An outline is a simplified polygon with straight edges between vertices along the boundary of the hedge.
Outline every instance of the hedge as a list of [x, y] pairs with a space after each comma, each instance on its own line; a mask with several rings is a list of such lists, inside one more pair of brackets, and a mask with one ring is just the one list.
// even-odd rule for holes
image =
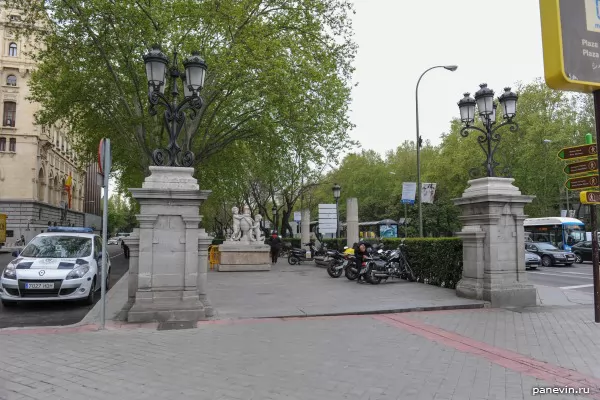
[[[405, 241], [405, 255], [416, 277], [418, 282], [454, 289], [462, 276], [463, 255], [462, 242], [461, 238], [407, 238]], [[383, 243], [389, 248], [396, 248], [400, 242], [400, 239], [383, 239]]]
[[[462, 265], [463, 255], [462, 242], [460, 238], [451, 237], [449, 238], [408, 238], [404, 240], [405, 248], [405, 255], [416, 277], [418, 282], [454, 289], [462, 275]], [[329, 249], [336, 249], [343, 251], [347, 239], [323, 239]], [[383, 243], [385, 249], [396, 249], [403, 240], [399, 238], [383, 238], [379, 243]], [[293, 247], [300, 248], [300, 239], [294, 238], [284, 238], [284, 241], [291, 243]], [[364, 239], [364, 241], [373, 244], [378, 243], [376, 239]]]

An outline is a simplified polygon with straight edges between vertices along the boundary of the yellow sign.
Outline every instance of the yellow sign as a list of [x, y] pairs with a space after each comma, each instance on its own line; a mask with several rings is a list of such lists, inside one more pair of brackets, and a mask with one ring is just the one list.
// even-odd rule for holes
[[585, 192], [580, 192], [580, 202], [583, 204], [600, 204], [600, 192], [598, 191], [583, 191]]
[[551, 88], [561, 90], [590, 93], [600, 88], [600, 6], [596, 0], [540, 0], [540, 10], [544, 59], [545, 78], [547, 85]]
[[5, 243], [6, 241], [6, 223], [7, 215], [3, 214], [0, 214], [0, 243]]

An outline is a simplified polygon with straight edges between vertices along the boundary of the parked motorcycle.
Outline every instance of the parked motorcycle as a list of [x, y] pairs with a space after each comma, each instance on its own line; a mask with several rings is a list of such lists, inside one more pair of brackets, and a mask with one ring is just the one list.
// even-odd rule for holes
[[365, 277], [366, 281], [374, 285], [378, 284], [383, 280], [387, 281], [387, 279], [396, 278], [412, 281], [417, 280], [412, 269], [402, 250], [403, 245], [400, 245], [398, 249], [391, 251], [386, 260], [379, 260], [372, 258], [367, 261], [367, 269], [365, 272]]
[[[345, 275], [347, 279], [352, 281], [357, 279], [360, 274], [364, 274], [367, 270], [367, 265], [362, 260], [358, 260], [353, 256], [349, 256], [348, 259], [349, 261], [345, 268]], [[374, 245], [369, 245], [366, 251], [372, 254], [372, 258], [378, 260], [386, 257], [386, 253], [383, 249], [383, 245], [379, 244]]]
[[339, 278], [346, 269], [349, 263], [349, 255], [341, 253], [338, 251], [329, 251], [328, 254], [332, 260], [331, 264], [327, 267], [327, 271], [329, 275], [333, 278]]
[[322, 254], [324, 250], [315, 248], [314, 243], [307, 243], [302, 246], [309, 246], [310, 250], [308, 251], [310, 254], [310, 258], [307, 257], [307, 251], [303, 248], [294, 248], [290, 250], [288, 258], [288, 264], [295, 265], [307, 260], [312, 259], [318, 254]]

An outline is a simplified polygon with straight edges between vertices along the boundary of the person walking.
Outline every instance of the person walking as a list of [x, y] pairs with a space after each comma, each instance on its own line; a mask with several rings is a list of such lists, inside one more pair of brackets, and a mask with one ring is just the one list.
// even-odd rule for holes
[[270, 252], [272, 261], [272, 264], [276, 264], [278, 258], [279, 252], [281, 248], [282, 242], [281, 238], [278, 236], [277, 231], [272, 231], [271, 236], [269, 240], [269, 244], [271, 248]]

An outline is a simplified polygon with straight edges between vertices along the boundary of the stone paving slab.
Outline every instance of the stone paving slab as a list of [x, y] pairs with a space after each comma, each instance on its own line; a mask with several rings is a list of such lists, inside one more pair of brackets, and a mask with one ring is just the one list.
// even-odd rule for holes
[[335, 315], [361, 313], [413, 311], [423, 309], [472, 308], [486, 307], [487, 302], [467, 299], [457, 297], [454, 290], [400, 280], [394, 280], [378, 285], [358, 284], [343, 277], [335, 279], [330, 277], [325, 269], [317, 267], [313, 264], [289, 265], [286, 260], [281, 260], [268, 272], [210, 272], [208, 277], [209, 287], [208, 293], [216, 311], [217, 318], [254, 318], [267, 317]]
[[410, 317], [435, 327], [495, 346], [512, 351], [571, 370], [595, 377], [600, 379], [600, 324], [595, 324], [593, 307], [586, 306], [572, 307], [536, 307], [519, 310], [488, 309], [463, 312], [431, 313], [413, 313]]
[[527, 371], [515, 371], [489, 359], [428, 338], [418, 332], [398, 327], [371, 316], [302, 318], [293, 320], [215, 321], [200, 323], [197, 329], [169, 331], [159, 331], [146, 329], [46, 334], [7, 334], [0, 336], [0, 400], [43, 399], [167, 399], [320, 400], [372, 400], [407, 399], [428, 400], [451, 399], [548, 399], [599, 398], [568, 395], [532, 395], [534, 388], [554, 387], [557, 383], [537, 378]]

